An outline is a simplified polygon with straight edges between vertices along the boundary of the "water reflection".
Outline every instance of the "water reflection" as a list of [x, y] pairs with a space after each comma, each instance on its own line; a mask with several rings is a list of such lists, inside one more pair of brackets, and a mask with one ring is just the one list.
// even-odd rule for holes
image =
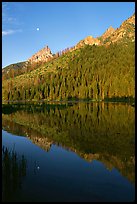
[[134, 184], [135, 178], [135, 156], [134, 152], [135, 148], [135, 140], [134, 109], [135, 108], [127, 104], [107, 103], [76, 103], [68, 105], [53, 105], [55, 104], [47, 105], [42, 104], [32, 105], [19, 105], [15, 104], [9, 105], [3, 105], [2, 110], [3, 111], [2, 118], [2, 123], [3, 129], [18, 135], [23, 135], [29, 138], [34, 143], [42, 148], [46, 151], [50, 150], [52, 143], [61, 146], [66, 149], [76, 152], [79, 156], [90, 162], [94, 160], [98, 160], [104, 163], [109, 170], [111, 170], [115, 167], [120, 171], [122, 175], [126, 177]]
[[17, 195], [21, 189], [22, 185], [22, 181], [23, 179], [26, 175], [26, 169], [27, 163], [25, 158], [24, 155], [20, 156], [13, 150], [15, 149], [9, 150], [7, 147], [3, 146], [2, 149], [2, 199], [4, 202], [8, 202], [14, 200], [15, 196], [17, 196]]

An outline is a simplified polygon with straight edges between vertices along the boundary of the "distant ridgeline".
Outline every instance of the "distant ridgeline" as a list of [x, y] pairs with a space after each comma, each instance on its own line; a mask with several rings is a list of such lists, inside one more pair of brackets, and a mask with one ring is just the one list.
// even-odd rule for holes
[[2, 69], [2, 99], [11, 101], [16, 100], [71, 100], [73, 99], [106, 100], [134, 100], [135, 96], [135, 14], [121, 24], [121, 26], [115, 30], [111, 27], [100, 37], [94, 38], [90, 36], [81, 41], [75, 46], [64, 50], [53, 55], [47, 46], [35, 54], [25, 62], [22, 62], [10, 65]]

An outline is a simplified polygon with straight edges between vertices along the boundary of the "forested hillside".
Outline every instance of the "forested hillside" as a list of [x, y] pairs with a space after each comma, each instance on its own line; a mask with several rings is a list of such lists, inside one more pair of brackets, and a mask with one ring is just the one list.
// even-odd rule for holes
[[132, 101], [135, 97], [135, 14], [134, 14], [122, 23], [120, 27], [115, 30], [111, 27], [101, 36], [97, 38], [90, 36], [79, 42], [76, 46], [66, 49], [55, 54], [52, 53], [48, 46], [44, 48], [32, 56], [28, 61], [11, 65], [10, 65], [2, 70], [2, 99], [7, 101], [8, 100], [12, 101], [16, 100], [20, 101], [23, 100], [59, 100], [101, 100], [123, 100]]
[[86, 45], [81, 48], [65, 54], [44, 64], [44, 63], [34, 70], [10, 79], [3, 81], [2, 89], [3, 91], [3, 100], [38, 100], [42, 99], [49, 100], [57, 100], [80, 99], [102, 100], [107, 99], [123, 99], [127, 98], [127, 97], [131, 99], [135, 97], [135, 43], [129, 41], [125, 43], [116, 43], [112, 44], [107, 47], [103, 46], [99, 46], [93, 45], [94, 46]]

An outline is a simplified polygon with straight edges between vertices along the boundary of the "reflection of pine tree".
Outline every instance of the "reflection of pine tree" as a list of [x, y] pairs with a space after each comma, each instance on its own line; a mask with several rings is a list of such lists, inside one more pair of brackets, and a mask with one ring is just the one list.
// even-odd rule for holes
[[6, 146], [6, 149], [3, 145], [2, 152], [2, 199], [4, 202], [9, 201], [13, 201], [11, 200], [15, 198], [14, 197], [17, 191], [21, 188], [22, 183], [22, 179], [25, 175], [26, 177], [26, 160], [23, 154], [21, 158], [20, 158], [14, 150], [10, 151]]

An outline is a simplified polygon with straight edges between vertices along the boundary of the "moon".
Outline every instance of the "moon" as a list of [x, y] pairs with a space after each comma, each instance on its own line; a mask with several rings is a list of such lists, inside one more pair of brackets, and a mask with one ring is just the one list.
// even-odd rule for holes
[[38, 28], [35, 30], [39, 31], [41, 29]]

